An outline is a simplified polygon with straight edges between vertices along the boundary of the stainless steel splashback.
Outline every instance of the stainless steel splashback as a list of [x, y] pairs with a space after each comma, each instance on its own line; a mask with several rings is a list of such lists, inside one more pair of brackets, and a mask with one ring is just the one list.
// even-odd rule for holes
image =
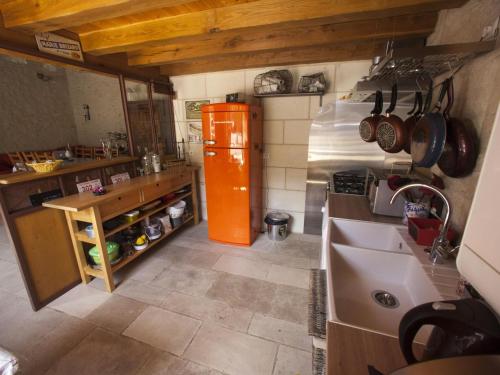
[[[343, 101], [336, 102], [323, 106], [310, 127], [309, 142], [304, 233], [321, 234], [322, 214], [321, 210], [325, 203], [327, 193], [326, 189], [332, 173], [339, 171], [364, 168], [389, 169], [394, 165], [411, 161], [410, 156], [403, 151], [397, 154], [389, 154], [380, 149], [377, 142], [368, 143], [361, 140], [358, 129], [360, 121], [369, 114], [373, 107], [373, 103], [354, 103]], [[394, 112], [404, 119], [410, 107], [404, 106], [398, 106]]]

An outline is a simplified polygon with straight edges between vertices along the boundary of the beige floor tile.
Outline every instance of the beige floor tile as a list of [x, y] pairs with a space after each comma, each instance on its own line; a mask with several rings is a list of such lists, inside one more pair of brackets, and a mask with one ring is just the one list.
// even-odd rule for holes
[[280, 345], [278, 353], [275, 367], [273, 375], [312, 375], [312, 357], [310, 353], [300, 350], [282, 345]]
[[126, 280], [121, 284], [117, 287], [113, 293], [145, 303], [151, 305], [160, 306], [166, 297], [170, 292], [166, 290], [159, 288], [149, 284], [145, 284], [135, 280]]
[[146, 345], [131, 339], [97, 328], [72, 350], [53, 365], [47, 373], [49, 375], [61, 374], [62, 375], [74, 374], [83, 375], [94, 375], [98, 374], [115, 375], [121, 375], [136, 374], [152, 353], [152, 348]]
[[226, 255], [222, 255], [221, 257], [213, 267], [215, 270], [229, 273], [233, 274], [262, 280], [265, 280], [271, 265], [272, 264], [267, 263], [259, 262], [251, 260], [241, 257]]
[[158, 350], [148, 359], [146, 363], [137, 375], [223, 375], [219, 372], [209, 368], [175, 356], [169, 353], [160, 351]]
[[267, 281], [273, 282], [279, 284], [287, 285], [307, 289], [309, 289], [309, 285], [310, 271], [308, 270], [299, 269], [281, 266], [273, 264], [271, 267], [267, 276]]
[[142, 368], [138, 371], [137, 375], [167, 375], [180, 374], [182, 370], [185, 366], [185, 360], [169, 353], [158, 350], [154, 350], [154, 354], [149, 357]]
[[271, 374], [277, 348], [276, 344], [259, 338], [227, 329], [217, 325], [209, 324], [204, 323], [185, 353], [184, 357], [193, 361], [218, 370], [225, 373], [237, 375], [262, 375]]
[[15, 294], [20, 292], [25, 288], [19, 268], [17, 264], [10, 261], [0, 260], [0, 290], [10, 293]]
[[196, 267], [207, 268], [211, 268], [217, 261], [221, 255], [214, 252], [206, 251], [178, 246], [169, 246], [162, 249], [155, 255], [163, 259], [171, 264], [184, 263]]
[[145, 283], [147, 283], [153, 280], [168, 267], [169, 264], [165, 261], [149, 257], [146, 262], [138, 264], [130, 264], [130, 267], [127, 268], [127, 273], [126, 277], [132, 279]]
[[312, 339], [308, 334], [307, 326], [269, 317], [259, 314], [255, 314], [248, 330], [249, 334], [257, 336], [310, 352], [312, 351]]
[[138, 301], [113, 294], [108, 300], [91, 312], [85, 319], [108, 330], [118, 333], [122, 332], [145, 310], [148, 305]]
[[308, 296], [308, 290], [290, 286], [278, 285], [273, 299], [271, 305], [272, 306], [269, 312], [264, 314], [272, 317], [300, 324], [307, 324], [307, 309], [309, 297]]
[[278, 286], [275, 284], [260, 280], [253, 279], [246, 277], [221, 273], [206, 294], [207, 297], [225, 302], [233, 307], [244, 309], [265, 314], [271, 310], [272, 306], [272, 302], [275, 296], [275, 293]]
[[228, 328], [244, 332], [246, 332], [253, 314], [250, 311], [231, 307], [227, 303], [203, 297], [196, 297], [184, 294], [172, 292], [165, 300], [161, 306], [165, 309], [192, 317], [201, 320], [219, 324]]
[[200, 321], [156, 307], [150, 306], [123, 332], [124, 335], [131, 337], [165, 351], [178, 355], [182, 355], [201, 324]]
[[217, 272], [212, 270], [192, 266], [184, 264], [174, 264], [161, 273], [150, 285], [169, 291], [177, 291], [188, 294], [202, 296], [210, 289], [217, 277]]
[[80, 284], [48, 305], [49, 307], [65, 313], [79, 318], [83, 318], [89, 314], [95, 309], [111, 298], [112, 294], [98, 290], [87, 285]]
[[65, 319], [38, 342], [33, 342], [29, 339], [30, 345], [26, 345], [24, 354], [19, 357], [22, 374], [28, 374], [32, 375], [39, 374], [44, 374], [52, 365], [80, 343], [95, 327], [93, 324], [65, 315]]
[[228, 255], [223, 255], [212, 268], [215, 270], [230, 273], [234, 275], [238, 275], [243, 276], [250, 277], [254, 279], [265, 280], [271, 266], [271, 264], [269, 263], [258, 262], [240, 257]]
[[16, 354], [25, 354], [31, 347], [35, 343], [41, 342], [44, 337], [63, 323], [67, 316], [60, 312], [47, 308], [42, 309], [37, 312], [33, 311], [28, 301], [20, 297], [3, 292], [0, 292], [1, 307], [0, 310], [0, 346], [4, 347]]

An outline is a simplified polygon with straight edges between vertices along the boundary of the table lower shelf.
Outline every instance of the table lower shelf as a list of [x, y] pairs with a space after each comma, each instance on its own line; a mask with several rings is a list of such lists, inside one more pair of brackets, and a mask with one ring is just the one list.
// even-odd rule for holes
[[[140, 256], [161, 241], [183, 227], [186, 224], [190, 222], [194, 219], [194, 216], [189, 216], [182, 224], [175, 228], [173, 228], [170, 232], [162, 234], [160, 238], [149, 242], [148, 246], [144, 249], [139, 251], [135, 251], [132, 255], [128, 256], [124, 255], [123, 259], [117, 263], [111, 266], [111, 272], [113, 273], [117, 271]], [[84, 268], [86, 274], [90, 276], [105, 279], [105, 274], [102, 269], [94, 268], [90, 265], [86, 265]]]

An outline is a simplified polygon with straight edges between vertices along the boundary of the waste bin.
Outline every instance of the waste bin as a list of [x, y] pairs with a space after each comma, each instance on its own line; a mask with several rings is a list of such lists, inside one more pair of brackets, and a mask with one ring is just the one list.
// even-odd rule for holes
[[281, 241], [286, 239], [288, 231], [288, 223], [291, 216], [287, 214], [282, 212], [269, 212], [266, 216], [264, 221], [267, 225], [268, 238], [274, 241]]

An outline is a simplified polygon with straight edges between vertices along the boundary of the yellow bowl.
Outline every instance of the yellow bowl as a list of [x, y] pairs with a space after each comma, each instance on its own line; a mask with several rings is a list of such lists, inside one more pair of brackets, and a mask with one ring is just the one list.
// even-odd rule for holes
[[63, 162], [63, 160], [57, 160], [38, 163], [27, 163], [26, 165], [30, 167], [38, 173], [47, 173], [52, 172], [59, 168]]

